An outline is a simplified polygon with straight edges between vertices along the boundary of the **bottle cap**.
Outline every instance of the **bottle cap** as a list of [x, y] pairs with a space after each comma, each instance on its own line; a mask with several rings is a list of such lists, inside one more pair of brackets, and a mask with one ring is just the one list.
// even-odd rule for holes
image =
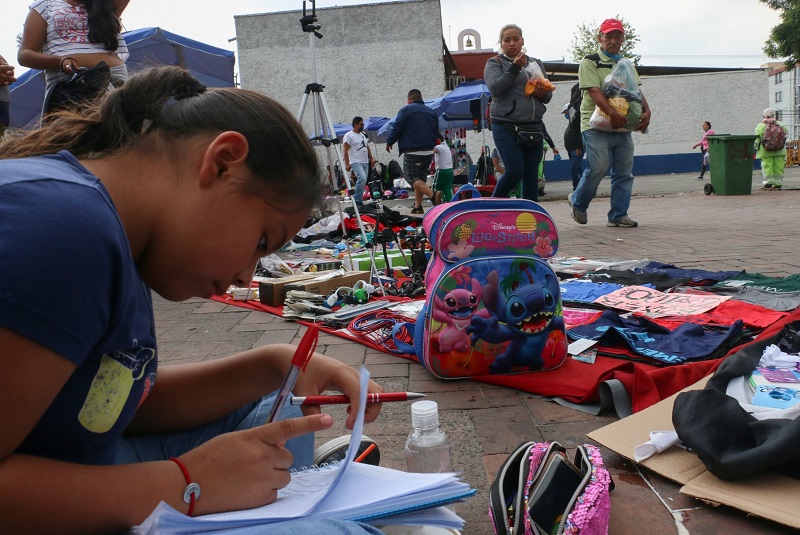
[[412, 419], [412, 426], [416, 428], [424, 428], [428, 429], [438, 427], [439, 423], [438, 412], [438, 404], [434, 401], [428, 400], [416, 401], [411, 405]]

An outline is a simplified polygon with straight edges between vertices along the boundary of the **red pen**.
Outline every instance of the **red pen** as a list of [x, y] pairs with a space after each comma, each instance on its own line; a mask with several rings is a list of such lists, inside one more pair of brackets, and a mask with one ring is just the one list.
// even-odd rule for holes
[[[322, 395], [318, 396], [291, 397], [290, 401], [290, 405], [316, 405], [339, 404], [346, 404], [350, 403], [349, 397], [342, 395]], [[369, 403], [377, 403], [415, 400], [426, 396], [425, 394], [410, 392], [389, 392], [387, 393], [368, 393], [366, 401]]]
[[312, 324], [308, 328], [296, 350], [293, 357], [291, 366], [282, 384], [266, 423], [273, 422], [283, 407], [291, 392], [295, 385], [301, 371], [305, 371], [308, 363], [315, 350], [318, 340], [318, 330], [316, 326]]

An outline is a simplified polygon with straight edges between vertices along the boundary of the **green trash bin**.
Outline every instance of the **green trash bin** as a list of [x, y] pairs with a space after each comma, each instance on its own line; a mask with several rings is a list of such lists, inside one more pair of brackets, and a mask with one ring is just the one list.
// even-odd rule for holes
[[742, 195], [751, 194], [753, 175], [754, 145], [757, 136], [751, 135], [733, 135], [721, 134], [707, 137], [709, 145], [709, 160], [711, 188], [706, 188], [706, 194], [714, 193], [718, 195]]

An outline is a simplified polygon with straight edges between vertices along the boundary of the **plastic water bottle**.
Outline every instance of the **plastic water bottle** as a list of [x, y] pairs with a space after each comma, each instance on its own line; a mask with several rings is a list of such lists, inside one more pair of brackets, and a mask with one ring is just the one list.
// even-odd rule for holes
[[428, 400], [414, 402], [411, 407], [412, 415], [412, 430], [407, 439], [405, 446], [405, 451], [408, 471], [422, 473], [439, 473], [452, 472], [450, 444], [447, 435], [439, 426], [438, 407], [436, 402]]

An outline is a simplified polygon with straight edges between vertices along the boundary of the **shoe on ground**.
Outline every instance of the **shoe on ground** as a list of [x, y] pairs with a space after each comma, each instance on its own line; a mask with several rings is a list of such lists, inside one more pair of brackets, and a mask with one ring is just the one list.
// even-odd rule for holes
[[588, 220], [587, 213], [579, 210], [573, 207], [572, 198], [572, 192], [567, 197], [568, 203], [572, 209], [571, 212], [572, 218], [578, 223], [583, 225], [587, 224]]
[[623, 227], [628, 228], [637, 227], [639, 223], [626, 216], [617, 219], [613, 221], [609, 221], [607, 224], [608, 227]]
[[696, 179], [702, 180], [705, 178], [701, 175], [694, 177]]
[[424, 212], [424, 210], [422, 206], [415, 206], [414, 208], [413, 206], [410, 212], [413, 214], [423, 214]]
[[[346, 435], [331, 440], [316, 448], [314, 452], [314, 465], [318, 466], [344, 460], [346, 457], [351, 435]], [[366, 435], [362, 435], [362, 439], [359, 447], [354, 459], [358, 459], [367, 449], [374, 444], [375, 446], [360, 462], [377, 466], [379, 465], [380, 457], [379, 449], [375, 441]]]

